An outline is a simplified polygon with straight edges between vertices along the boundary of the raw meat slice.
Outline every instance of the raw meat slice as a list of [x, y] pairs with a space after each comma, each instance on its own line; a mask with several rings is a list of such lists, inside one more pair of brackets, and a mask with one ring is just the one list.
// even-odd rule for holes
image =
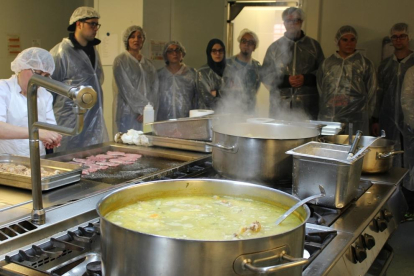
[[126, 152], [125, 157], [136, 157], [137, 159], [142, 157], [142, 155], [138, 154], [127, 153]]
[[89, 160], [85, 159], [77, 158], [73, 158], [73, 161], [79, 163], [85, 163]]
[[94, 157], [101, 158], [105, 158], [106, 159], [113, 158], [113, 156], [105, 154], [99, 154]]
[[82, 175], [89, 175], [90, 173], [88, 169], [83, 169], [82, 171]]
[[105, 166], [114, 167], [120, 165], [120, 164], [109, 162], [96, 162], [97, 165]]
[[105, 157], [90, 156], [85, 158], [89, 161], [96, 161], [94, 162], [100, 161], [104, 161], [109, 157], [103, 156]]

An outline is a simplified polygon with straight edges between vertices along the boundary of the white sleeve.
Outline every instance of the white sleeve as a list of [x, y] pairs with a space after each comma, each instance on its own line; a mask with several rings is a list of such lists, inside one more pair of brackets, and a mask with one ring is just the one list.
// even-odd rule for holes
[[46, 98], [46, 118], [46, 122], [50, 124], [55, 124], [56, 126], [55, 114], [54, 116], [53, 105], [53, 97], [50, 92], [49, 92], [45, 90]]
[[9, 89], [7, 84], [5, 82], [1, 81], [0, 84], [0, 121], [5, 122], [7, 122], [7, 112], [10, 101], [10, 95], [11, 93]]

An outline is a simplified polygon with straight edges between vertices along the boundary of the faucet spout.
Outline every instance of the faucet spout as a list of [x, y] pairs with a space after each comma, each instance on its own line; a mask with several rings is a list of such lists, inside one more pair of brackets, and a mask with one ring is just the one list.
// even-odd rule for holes
[[[94, 106], [97, 100], [97, 95], [93, 88], [88, 86], [73, 87], [51, 79], [38, 75], [33, 75], [28, 83], [27, 95], [28, 117], [29, 136], [30, 156], [33, 204], [33, 209], [31, 215], [33, 224], [43, 225], [46, 221], [46, 215], [43, 206], [41, 181], [40, 156], [39, 129], [44, 129], [57, 132], [66, 135], [77, 135], [83, 130], [83, 120], [86, 110]], [[73, 111], [77, 116], [76, 124], [74, 128], [63, 127], [42, 122], [38, 122], [37, 99], [37, 88], [43, 87], [50, 91], [71, 99], [74, 101]]]

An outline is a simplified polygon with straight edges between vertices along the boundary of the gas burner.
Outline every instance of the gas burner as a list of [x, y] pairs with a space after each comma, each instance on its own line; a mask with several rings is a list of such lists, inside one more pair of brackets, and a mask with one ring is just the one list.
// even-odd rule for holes
[[96, 262], [91, 262], [86, 265], [86, 272], [81, 276], [101, 276], [102, 274], [102, 265], [101, 261], [94, 261]]

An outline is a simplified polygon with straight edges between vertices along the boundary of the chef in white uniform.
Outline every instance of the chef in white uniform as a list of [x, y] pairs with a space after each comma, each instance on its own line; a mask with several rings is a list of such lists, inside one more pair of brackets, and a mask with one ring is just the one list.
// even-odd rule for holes
[[[48, 77], [52, 74], [55, 68], [54, 60], [49, 52], [40, 48], [33, 47], [22, 51], [11, 64], [11, 70], [16, 73], [8, 79], [0, 80], [0, 154], [5, 153], [17, 155], [29, 156], [29, 141], [27, 99], [27, 86], [29, 81], [33, 74], [37, 74]], [[47, 123], [56, 124], [52, 105], [53, 99], [52, 95], [43, 88], [38, 88], [37, 98], [38, 114], [38, 121]], [[62, 136], [56, 132], [44, 130], [39, 130], [40, 143], [40, 155], [45, 155], [45, 148], [52, 148], [59, 145]]]

